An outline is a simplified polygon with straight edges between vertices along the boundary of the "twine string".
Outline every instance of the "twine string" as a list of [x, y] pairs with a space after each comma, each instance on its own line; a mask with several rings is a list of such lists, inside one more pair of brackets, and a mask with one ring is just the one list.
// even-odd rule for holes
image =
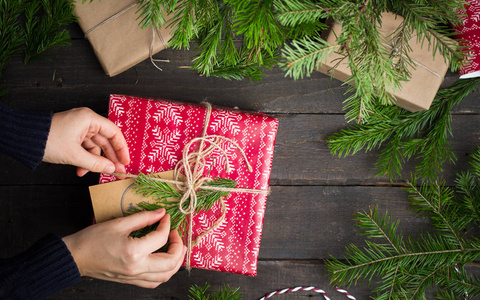
[[[193, 217], [197, 208], [197, 196], [196, 191], [202, 189], [218, 191], [250, 193], [268, 195], [269, 189], [265, 190], [238, 188], [231, 188], [211, 186], [205, 185], [212, 180], [202, 174], [206, 165], [207, 158], [212, 156], [213, 150], [219, 150], [222, 156], [225, 160], [225, 167], [227, 174], [231, 171], [230, 166], [230, 162], [227, 152], [220, 147], [225, 142], [231, 143], [241, 154], [247, 166], [248, 172], [254, 172], [248, 160], [245, 152], [238, 143], [229, 138], [218, 135], [206, 135], [212, 109], [210, 103], [202, 102], [207, 108], [203, 127], [202, 136], [190, 140], [185, 146], [182, 153], [182, 159], [175, 164], [173, 180], [151, 177], [152, 180], [173, 184], [182, 195], [181, 199], [178, 202], [178, 207], [181, 212], [188, 216], [187, 242], [186, 265], [187, 270], [190, 270], [191, 251], [194, 246], [200, 243], [203, 238], [221, 225], [225, 218], [226, 214], [226, 206], [223, 197], [219, 199], [221, 207], [221, 215], [214, 224], [193, 240]], [[139, 175], [116, 173], [109, 174], [119, 177], [137, 178]], [[198, 144], [197, 151], [190, 151], [192, 146]], [[188, 207], [184, 207], [186, 200], [189, 200]]]
[[[166, 50], [167, 46], [165, 42], [160, 30], [155, 26], [152, 25], [152, 38], [149, 51], [149, 55], [151, 63], [155, 66], [158, 70], [163, 71], [155, 62], [171, 62], [167, 59], [154, 59], [153, 54], [155, 43], [155, 33], [159, 36], [160, 41]], [[97, 29], [102, 26], [117, 18], [137, 5], [142, 1], [138, 0], [104, 20], [102, 21], [85, 32], [84, 36], [86, 39], [89, 34]]]
[[[403, 58], [408, 58], [405, 54], [401, 53], [401, 52], [397, 47], [397, 41], [392, 41], [391, 44], [386, 44], [388, 43], [381, 42], [382, 44], [383, 45], [391, 50], [392, 50], [392, 54], [394, 57], [398, 57], [399, 55]], [[443, 77], [439, 74], [433, 70], [412, 58], [409, 58], [414, 64], [428, 71], [443, 81]], [[414, 36], [407, 41], [408, 43]]]
[[[443, 77], [439, 74], [425, 65], [411, 58], [409, 59], [416, 65], [428, 71], [443, 81]], [[382, 42], [381, 43], [382, 45], [393, 50], [393, 56], [398, 56], [400, 52], [396, 47], [397, 42], [395, 41], [394, 41], [390, 44], [392, 45]], [[407, 56], [402, 53], [401, 56], [404, 58], [408, 58]], [[413, 37], [409, 39], [411, 40]], [[334, 23], [337, 24], [339, 23]]]

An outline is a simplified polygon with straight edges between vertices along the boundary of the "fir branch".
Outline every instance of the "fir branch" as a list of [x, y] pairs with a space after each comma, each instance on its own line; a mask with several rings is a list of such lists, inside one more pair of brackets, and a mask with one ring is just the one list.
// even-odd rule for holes
[[[378, 208], [376, 205], [372, 211], [371, 207], [368, 213], [359, 214], [357, 217], [358, 226], [365, 230], [361, 233], [364, 235], [367, 235], [372, 238], [381, 238], [385, 239], [389, 243], [385, 244], [380, 244], [384, 247], [390, 251], [394, 251], [396, 253], [405, 253], [405, 247], [403, 242], [401, 239], [401, 233], [398, 232], [398, 228], [399, 222], [392, 223], [391, 216], [387, 215], [379, 216], [378, 212]], [[386, 226], [386, 224], [390, 224], [393, 226]]]
[[173, 28], [172, 29], [172, 38], [168, 41], [168, 46], [177, 49], [189, 49], [190, 45], [190, 40], [196, 37], [201, 27], [195, 23], [196, 19], [197, 4], [197, 0], [184, 0], [179, 3], [175, 10], [171, 21], [169, 27]]
[[282, 49], [282, 56], [284, 60], [279, 64], [282, 69], [286, 70], [286, 76], [290, 76], [295, 79], [302, 78], [305, 76], [309, 77], [312, 72], [318, 67], [319, 62], [323, 61], [335, 51], [338, 47], [330, 44], [318, 37], [312, 39], [307, 36], [299, 40], [294, 40], [287, 46]]
[[459, 46], [457, 41], [447, 38], [454, 33], [450, 27], [442, 27], [439, 23], [441, 22], [454, 25], [462, 23], [461, 15], [457, 12], [464, 10], [464, 3], [460, 1], [449, 1], [450, 6], [445, 2], [440, 4], [435, 1], [430, 1], [429, 5], [418, 5], [404, 1], [399, 1], [400, 7], [400, 14], [406, 16], [405, 20], [411, 28], [417, 32], [417, 41], [426, 41], [435, 54], [438, 50], [446, 60], [450, 62], [452, 70], [456, 70], [460, 67], [463, 56], [459, 51]]
[[341, 156], [352, 155], [361, 150], [369, 151], [386, 146], [382, 149], [375, 165], [378, 171], [376, 176], [388, 175], [391, 181], [396, 180], [400, 176], [404, 163], [416, 157], [419, 161], [415, 167], [415, 173], [417, 177], [434, 178], [443, 170], [443, 164], [448, 161], [453, 162], [457, 159], [450, 148], [448, 137], [452, 135], [451, 126], [451, 109], [466, 97], [477, 89], [480, 84], [480, 78], [473, 78], [456, 81], [453, 86], [439, 91], [429, 110], [412, 113], [395, 106], [375, 106], [370, 115], [369, 124], [355, 124], [328, 137], [327, 142], [332, 153]]
[[[394, 222], [386, 215], [379, 215], [376, 207], [368, 212], [359, 214], [356, 218], [360, 227], [368, 237], [365, 247], [361, 248], [354, 245], [346, 246], [346, 261], [341, 261], [333, 257], [327, 263], [327, 269], [333, 283], [348, 286], [355, 283], [372, 285], [373, 279], [378, 279], [374, 290], [377, 294], [373, 299], [425, 299], [425, 291], [429, 288], [436, 288], [438, 299], [460, 299], [468, 293], [469, 296], [480, 295], [480, 280], [472, 275], [467, 275], [464, 266], [480, 260], [480, 240], [475, 236], [463, 232], [472, 225], [477, 226], [470, 216], [471, 212], [465, 209], [462, 199], [464, 195], [475, 195], [476, 191], [466, 192], [464, 184], [461, 193], [454, 193], [452, 189], [437, 182], [424, 183], [417, 187], [412, 181], [407, 188], [410, 194], [409, 198], [414, 209], [430, 219], [435, 232], [422, 232], [419, 237], [414, 238], [403, 235], [397, 231], [398, 222]], [[464, 181], [476, 181], [480, 178], [474, 174], [480, 170], [480, 164], [474, 161], [472, 171], [463, 173]], [[402, 251], [396, 244], [395, 240], [401, 241]], [[474, 153], [474, 157], [480, 156], [480, 148]], [[385, 237], [386, 243], [376, 242]]]
[[[419, 213], [427, 212], [430, 218], [432, 224], [437, 230], [442, 232], [450, 241], [454, 245], [463, 249], [464, 247], [462, 237], [458, 234], [469, 224], [462, 222], [462, 217], [459, 217], [458, 206], [453, 204], [453, 191], [447, 187], [443, 187], [444, 183], [441, 184], [436, 181], [426, 184], [428, 183], [423, 182], [418, 189], [414, 183], [417, 181], [414, 177], [412, 180], [407, 182], [408, 189], [410, 193], [409, 198], [412, 204], [412, 207]], [[448, 210], [448, 214], [444, 213]]]
[[25, 63], [37, 59], [43, 52], [62, 46], [66, 46], [70, 45], [70, 36], [67, 30], [61, 28], [77, 20], [73, 14], [74, 6], [72, 2], [67, 0], [39, 0], [35, 1], [27, 1], [25, 8], [25, 40], [26, 45], [25, 56]]
[[24, 36], [18, 20], [24, 8], [24, 0], [0, 0], [0, 31], [1, 35], [0, 52], [0, 78], [3, 70], [12, 57], [21, 52], [24, 41]]
[[172, 5], [174, 6], [176, 3], [176, 1], [167, 0], [140, 0], [139, 6], [136, 13], [140, 12], [138, 19], [141, 19], [140, 22], [141, 27], [144, 28], [148, 27], [150, 25], [157, 28], [161, 28], [166, 22], [165, 17], [167, 15], [167, 11], [164, 6], [165, 4], [169, 6]]
[[[237, 51], [233, 43], [233, 28], [231, 16], [232, 11], [231, 7], [227, 5], [223, 5], [222, 7], [215, 6], [215, 13], [218, 17], [218, 22], [213, 23], [204, 30], [205, 36], [201, 37], [201, 42], [197, 49], [201, 49], [201, 51], [193, 60], [193, 68], [199, 70], [201, 74], [208, 76], [212, 73], [214, 69], [219, 63], [218, 59], [221, 57], [228, 58], [228, 62], [233, 65], [235, 65], [238, 56]], [[222, 44], [222, 37], [226, 39]], [[222, 53], [219, 53], [221, 46], [222, 48]]]
[[207, 292], [210, 287], [211, 286], [207, 283], [203, 286], [194, 285], [190, 287], [189, 294], [189, 298], [187, 299], [194, 300], [232, 300], [241, 299], [242, 294], [239, 290], [239, 288], [234, 289], [228, 285], [224, 285], [218, 289], [218, 291], [207, 294]]
[[328, 17], [326, 11], [330, 10], [330, 7], [323, 7], [319, 3], [307, 1], [293, 0], [290, 1], [274, 0], [274, 6], [276, 11], [276, 18], [282, 26], [294, 27], [304, 23], [313, 23], [317, 22], [321, 19], [324, 19]]
[[[183, 214], [179, 209], [179, 202], [182, 197], [182, 195], [167, 183], [156, 180], [157, 176], [152, 175], [140, 174], [135, 181], [134, 189], [136, 193], [141, 194], [145, 197], [153, 198], [154, 203], [143, 201], [129, 208], [128, 211], [131, 214], [145, 210], [152, 211], [164, 207], [171, 218], [171, 230], [178, 229], [176, 230], [185, 229], [187, 219], [187, 215]], [[208, 211], [220, 198], [229, 196], [229, 192], [210, 190], [203, 190], [201, 189], [197, 191], [197, 206], [195, 210], [196, 215], [201, 211]], [[237, 185], [236, 181], [217, 177], [204, 185], [211, 186], [233, 188]], [[131, 233], [131, 237], [141, 237], [156, 229], [158, 223]], [[189, 198], [183, 204], [183, 209], [187, 209], [191, 203]], [[179, 231], [180, 235], [183, 236], [183, 232]]]
[[243, 41], [244, 45], [250, 52], [247, 60], [255, 62], [263, 66], [263, 57], [262, 52], [264, 51], [268, 53], [270, 57], [275, 55], [282, 45], [285, 39], [282, 29], [277, 22], [272, 11], [273, 0], [226, 0], [226, 2], [234, 5], [234, 22], [235, 30], [238, 35], [243, 35]]

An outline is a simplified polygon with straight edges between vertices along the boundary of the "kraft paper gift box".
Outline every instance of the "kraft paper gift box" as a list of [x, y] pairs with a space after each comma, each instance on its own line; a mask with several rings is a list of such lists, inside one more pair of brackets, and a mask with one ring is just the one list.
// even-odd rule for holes
[[[422, 48], [422, 43], [417, 42], [417, 38], [415, 33], [409, 42], [412, 51], [408, 54], [414, 61], [414, 67], [407, 67], [411, 73], [410, 81], [402, 82], [402, 87], [389, 93], [394, 96], [396, 100], [395, 104], [412, 112], [424, 110], [428, 110], [440, 86], [449, 67], [440, 53], [434, 53], [426, 41]], [[319, 64], [318, 70], [324, 74], [331, 75], [335, 78], [345, 82], [352, 74], [348, 64], [348, 59], [341, 60], [344, 56], [335, 52]], [[396, 15], [392, 13], [382, 13], [382, 25], [379, 29], [382, 36], [385, 37], [385, 43], [389, 45], [393, 42], [388, 40], [390, 36], [400, 25], [403, 20], [401, 16]], [[327, 42], [333, 45], [337, 45], [337, 36], [341, 35], [342, 29], [340, 24], [334, 23], [325, 34]]]
[[[202, 136], [207, 108], [202, 104], [184, 103], [158, 99], [148, 99], [118, 95], [110, 95], [109, 118], [121, 128], [129, 147], [131, 162], [127, 167], [127, 173], [158, 173], [162, 176], [172, 170], [181, 158], [184, 146], [193, 139]], [[207, 160], [203, 175], [211, 178], [220, 177], [237, 181], [237, 188], [268, 190], [275, 141], [278, 124], [278, 120], [267, 115], [217, 107], [213, 106], [205, 135], [220, 135], [235, 141], [244, 152], [253, 170], [249, 170], [238, 148], [231, 143], [226, 142], [221, 146], [230, 160], [230, 173], [225, 168], [225, 160], [218, 149]], [[192, 248], [190, 264], [192, 268], [207, 269], [256, 276], [257, 265], [267, 194], [232, 192], [225, 200], [226, 212], [224, 221]], [[193, 219], [193, 239], [207, 230], [221, 217], [221, 207], [217, 202], [209, 211], [196, 214]], [[104, 203], [93, 203], [95, 215], [101, 221], [113, 218], [116, 213], [119, 217], [136, 200], [117, 200], [108, 213], [97, 216], [96, 206], [104, 206]], [[132, 181], [121, 180], [114, 183], [124, 182], [122, 187], [115, 188], [116, 198], [122, 198], [123, 192], [131, 188]], [[101, 184], [90, 188], [95, 189], [116, 180], [115, 176], [102, 174], [100, 180]]]
[[170, 29], [165, 26], [155, 31], [151, 26], [143, 29], [141, 28], [139, 16], [141, 12], [137, 12], [139, 6], [137, 0], [96, 0], [92, 2], [86, 0], [83, 4], [81, 0], [76, 0], [74, 13], [78, 18], [78, 22], [86, 37], [90, 42], [99, 61], [106, 74], [110, 76], [114, 76], [132, 67], [150, 57], [150, 49], [154, 38], [152, 55], [166, 48], [166, 44], [171, 37]]

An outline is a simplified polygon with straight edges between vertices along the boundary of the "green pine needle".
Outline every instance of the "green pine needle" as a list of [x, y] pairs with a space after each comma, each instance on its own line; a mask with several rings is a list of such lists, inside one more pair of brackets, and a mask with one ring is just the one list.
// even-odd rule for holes
[[467, 292], [470, 298], [480, 295], [480, 280], [475, 276], [466, 272], [465, 266], [480, 261], [480, 240], [476, 235], [480, 229], [480, 222], [478, 215], [480, 189], [478, 173], [480, 169], [480, 148], [473, 154], [472, 170], [458, 175], [456, 192], [438, 181], [424, 182], [419, 186], [415, 186], [416, 178], [412, 178], [407, 187], [413, 210], [423, 217], [428, 218], [434, 230], [433, 232], [423, 232], [417, 237], [406, 236], [398, 231], [398, 221], [393, 221], [388, 213], [380, 214], [377, 207], [356, 215], [357, 224], [368, 238], [363, 249], [353, 244], [346, 247], [345, 261], [332, 257], [327, 263], [327, 269], [333, 284], [347, 286], [359, 284], [374, 285], [374, 299], [425, 299], [426, 289], [435, 289], [437, 299], [463, 299]]
[[77, 20], [73, 14], [74, 6], [72, 2], [67, 0], [37, 0], [35, 1], [26, 1], [25, 8], [25, 41], [26, 45], [25, 56], [25, 63], [37, 59], [43, 53], [47, 51], [58, 47], [70, 45], [70, 36], [67, 30], [63, 27]]
[[[182, 195], [169, 184], [154, 179], [159, 177], [152, 175], [140, 174], [135, 182], [134, 189], [136, 193], [153, 199], [155, 203], [143, 201], [128, 209], [129, 214], [137, 213], [144, 210], [151, 211], [164, 207], [171, 218], [171, 230], [178, 229], [185, 229], [185, 225], [188, 217], [180, 211], [178, 207]], [[197, 206], [195, 212], [197, 214], [201, 211], [209, 211], [215, 203], [222, 197], [226, 197], [230, 194], [229, 192], [201, 189], [197, 191]], [[213, 180], [205, 184], [206, 186], [232, 188], [236, 187], [237, 181], [217, 177]], [[141, 237], [156, 229], [158, 223], [136, 231], [131, 234], [132, 237]], [[190, 203], [190, 198], [183, 203], [183, 208], [187, 209]], [[181, 230], [179, 235], [183, 236], [184, 234]]]
[[241, 299], [242, 295], [238, 288], [235, 289], [230, 287], [229, 285], [224, 285], [215, 292], [210, 292], [212, 293], [207, 294], [207, 292], [210, 287], [211, 286], [207, 283], [203, 286], [194, 285], [190, 287], [189, 294], [189, 298], [187, 299], [194, 300], [232, 300]]
[[25, 43], [21, 25], [19, 23], [19, 18], [24, 8], [23, 0], [0, 0], [0, 30], [1, 34], [0, 53], [0, 77], [2, 71], [12, 57], [20, 53], [23, 45]]
[[415, 176], [434, 179], [442, 172], [444, 163], [453, 162], [457, 159], [450, 147], [448, 137], [452, 136], [451, 123], [451, 109], [467, 96], [475, 91], [480, 84], [480, 78], [458, 80], [451, 88], [440, 89], [429, 110], [412, 113], [395, 106], [375, 106], [375, 113], [371, 114], [368, 124], [355, 124], [328, 137], [327, 142], [331, 152], [341, 157], [354, 154], [361, 150], [370, 151], [376, 149], [382, 149], [375, 165], [377, 171], [377, 176], [387, 175], [394, 182], [401, 174], [404, 163], [412, 159], [417, 159]]

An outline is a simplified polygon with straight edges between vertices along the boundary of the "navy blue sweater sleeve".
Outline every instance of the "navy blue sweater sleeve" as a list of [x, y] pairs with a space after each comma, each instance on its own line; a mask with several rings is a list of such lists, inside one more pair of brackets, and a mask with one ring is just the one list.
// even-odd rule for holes
[[74, 284], [80, 281], [80, 275], [72, 256], [66, 246], [60, 238], [52, 234], [50, 234], [37, 242], [28, 250], [12, 258], [4, 260], [0, 260], [0, 299], [42, 299]]
[[44, 154], [45, 147], [49, 132], [52, 116], [52, 112], [30, 112], [11, 109], [0, 102], [0, 151], [19, 161], [34, 170], [41, 162]]
[[[0, 299], [42, 299], [80, 281], [80, 274], [72, 256], [67, 247], [60, 238], [54, 235], [48, 235], [36, 243], [28, 250], [12, 258], [0, 260]], [[34, 169], [42, 160], [50, 128], [52, 116], [52, 112], [29, 112], [12, 110], [0, 102], [0, 151], [16, 159], [29, 167]]]

